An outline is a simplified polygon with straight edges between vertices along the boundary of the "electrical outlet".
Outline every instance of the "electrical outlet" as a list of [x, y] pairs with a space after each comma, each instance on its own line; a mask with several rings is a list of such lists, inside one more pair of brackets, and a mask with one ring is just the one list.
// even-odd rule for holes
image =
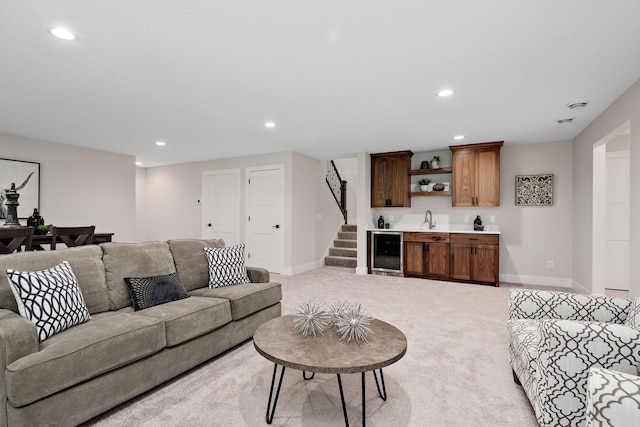
[[389, 221], [394, 221], [394, 216], [392, 215], [389, 216]]
[[490, 217], [490, 223], [495, 223], [495, 217], [496, 216], [492, 215]]
[[464, 218], [465, 223], [468, 223], [470, 220], [469, 215], [465, 215]]
[[547, 268], [549, 269], [553, 269], [554, 267], [554, 262], [553, 260], [549, 260], [548, 262], [547, 260]]

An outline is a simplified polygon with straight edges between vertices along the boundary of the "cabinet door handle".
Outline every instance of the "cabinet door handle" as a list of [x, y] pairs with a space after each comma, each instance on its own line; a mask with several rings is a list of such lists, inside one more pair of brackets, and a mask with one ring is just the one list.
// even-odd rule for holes
[[480, 240], [477, 238], [469, 238], [468, 240], [476, 241]]

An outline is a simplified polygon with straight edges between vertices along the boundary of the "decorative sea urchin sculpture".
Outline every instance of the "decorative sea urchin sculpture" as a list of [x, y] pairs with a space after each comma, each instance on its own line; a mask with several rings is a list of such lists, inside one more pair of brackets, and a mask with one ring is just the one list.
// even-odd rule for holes
[[360, 304], [356, 305], [355, 304], [346, 306], [342, 312], [342, 314], [335, 322], [338, 332], [342, 334], [340, 340], [346, 340], [349, 342], [357, 340], [368, 342], [366, 338], [366, 334], [374, 332], [367, 326], [371, 323], [372, 318], [364, 313], [364, 310]]
[[327, 306], [325, 314], [329, 325], [336, 325], [338, 319], [344, 315], [345, 310], [348, 306], [348, 302], [344, 301], [336, 300], [331, 304]]
[[321, 305], [312, 300], [308, 300], [298, 306], [298, 310], [294, 314], [294, 323], [298, 329], [299, 332], [304, 336], [320, 334], [323, 335], [323, 330], [326, 325], [325, 318], [325, 313]]

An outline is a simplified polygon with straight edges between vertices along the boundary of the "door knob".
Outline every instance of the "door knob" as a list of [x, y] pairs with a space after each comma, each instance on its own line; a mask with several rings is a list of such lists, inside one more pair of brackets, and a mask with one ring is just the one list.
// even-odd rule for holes
[[279, 229], [280, 227], [280, 225], [278, 224], [275, 225], [271, 227], [274, 228]]

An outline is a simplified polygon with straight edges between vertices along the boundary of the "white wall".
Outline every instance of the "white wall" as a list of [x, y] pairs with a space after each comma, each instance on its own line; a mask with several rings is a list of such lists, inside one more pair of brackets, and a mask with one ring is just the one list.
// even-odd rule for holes
[[[640, 81], [638, 81], [622, 95], [582, 132], [574, 139], [573, 154], [573, 166], [574, 182], [579, 183], [574, 190], [573, 205], [573, 274], [574, 286], [586, 289], [591, 292], [593, 288], [592, 277], [592, 254], [593, 188], [593, 146], [613, 131], [629, 121], [631, 129], [629, 140], [630, 150], [630, 183], [640, 182], [640, 128]], [[632, 261], [640, 258], [640, 222], [631, 220], [629, 229], [630, 249], [630, 296], [640, 295], [640, 263]], [[640, 218], [640, 192], [632, 190], [630, 194], [630, 218]]]
[[[241, 170], [240, 218], [246, 218], [245, 169], [251, 167], [281, 164], [284, 168], [285, 190], [283, 236], [284, 247], [283, 274], [293, 274], [322, 265], [322, 257], [333, 236], [341, 218], [340, 213], [334, 202], [326, 197], [332, 197], [324, 181], [324, 162], [293, 152], [278, 153], [214, 160], [151, 168], [147, 168], [144, 174], [138, 173], [137, 178], [139, 183], [144, 180], [143, 207], [139, 207], [139, 212], [144, 212], [144, 233], [140, 233], [140, 240], [165, 240], [175, 238], [201, 238], [202, 220], [202, 209], [199, 201], [202, 196], [202, 172], [235, 168]], [[241, 220], [240, 241], [246, 241], [245, 222]], [[319, 213], [323, 220], [317, 220]]]
[[[515, 145], [505, 145], [501, 151], [501, 205], [497, 207], [451, 207], [451, 196], [415, 197], [411, 199], [412, 208], [393, 208], [371, 209], [370, 224], [382, 214], [392, 226], [407, 214], [423, 214], [430, 209], [437, 224], [463, 224], [466, 216], [472, 221], [479, 214], [486, 226], [497, 225], [501, 231], [500, 252], [500, 280], [515, 283], [570, 287], [572, 270], [572, 200], [573, 186], [572, 163], [572, 141]], [[524, 207], [515, 205], [515, 176], [525, 174], [554, 174], [554, 205], [549, 207]], [[430, 159], [434, 153], [415, 153], [411, 166], [417, 168], [421, 160]], [[443, 151], [438, 153], [441, 159], [441, 166], [451, 166], [451, 154]], [[547, 261], [554, 261], [554, 269], [547, 269]], [[436, 179], [452, 181], [449, 174]], [[489, 222], [491, 215], [495, 216], [495, 225]]]
[[[40, 211], [46, 223], [62, 226], [96, 225], [96, 232], [113, 232], [115, 241], [136, 241], [136, 215], [135, 160], [133, 156], [89, 149], [46, 141], [0, 134], [0, 157], [10, 159], [40, 162]], [[25, 215], [18, 206], [19, 216], [29, 216], [31, 212]]]
[[147, 240], [146, 238], [147, 234], [146, 218], [147, 214], [146, 203], [146, 173], [147, 169], [138, 167], [136, 169], [135, 187], [136, 191], [136, 241], [139, 242]]

